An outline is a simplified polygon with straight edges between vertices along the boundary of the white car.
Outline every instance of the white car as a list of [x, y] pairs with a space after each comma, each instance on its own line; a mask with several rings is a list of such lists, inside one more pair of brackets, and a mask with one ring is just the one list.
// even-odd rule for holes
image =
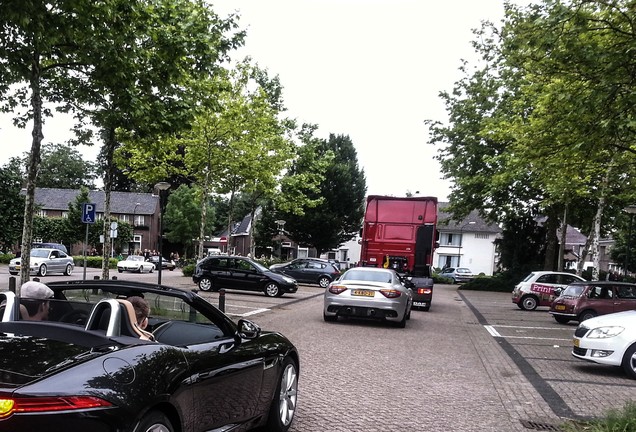
[[631, 310], [600, 316], [586, 320], [579, 324], [574, 334], [572, 355], [577, 358], [605, 365], [622, 366], [628, 376], [636, 380], [636, 311]]
[[154, 263], [145, 261], [144, 257], [139, 255], [129, 255], [126, 259], [118, 262], [117, 265], [118, 272], [121, 273], [124, 271], [128, 271], [141, 273], [145, 272], [152, 273], [156, 267]]
[[539, 306], [550, 306], [552, 302], [556, 297], [554, 289], [559, 289], [564, 290], [570, 283], [581, 281], [585, 281], [585, 279], [572, 273], [548, 271], [535, 271], [526, 276], [520, 283], [515, 286], [512, 292], [512, 302], [516, 304], [521, 310], [534, 310]]
[[340, 317], [364, 318], [394, 322], [398, 327], [403, 328], [410, 317], [413, 300], [412, 290], [403, 285], [398, 274], [392, 269], [365, 267], [355, 267], [346, 271], [336, 280], [330, 283], [325, 291], [323, 317], [326, 322], [336, 321]]

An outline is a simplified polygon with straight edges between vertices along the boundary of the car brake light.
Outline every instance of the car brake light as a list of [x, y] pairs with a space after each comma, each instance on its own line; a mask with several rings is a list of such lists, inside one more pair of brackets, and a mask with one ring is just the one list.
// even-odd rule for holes
[[342, 285], [333, 285], [329, 287], [329, 292], [335, 294], [339, 294], [347, 290], [347, 287]]
[[433, 291], [429, 288], [418, 288], [418, 294], [429, 294]]
[[89, 396], [63, 396], [59, 397], [44, 397], [22, 398], [0, 398], [0, 419], [5, 418], [15, 413], [37, 413], [61, 411], [78, 410], [93, 408], [101, 408], [112, 407], [111, 403], [100, 398]]
[[387, 298], [396, 298], [401, 296], [401, 292], [399, 290], [389, 289], [383, 289], [379, 291]]

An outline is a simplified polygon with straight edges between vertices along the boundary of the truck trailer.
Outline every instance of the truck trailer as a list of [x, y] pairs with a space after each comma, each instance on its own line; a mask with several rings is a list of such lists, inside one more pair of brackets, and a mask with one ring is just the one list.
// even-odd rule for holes
[[413, 306], [425, 310], [430, 308], [433, 290], [432, 267], [433, 253], [437, 243], [437, 197], [399, 197], [372, 195], [367, 197], [363, 226], [361, 234], [361, 248], [360, 265], [365, 266], [391, 268], [410, 281], [414, 293]]

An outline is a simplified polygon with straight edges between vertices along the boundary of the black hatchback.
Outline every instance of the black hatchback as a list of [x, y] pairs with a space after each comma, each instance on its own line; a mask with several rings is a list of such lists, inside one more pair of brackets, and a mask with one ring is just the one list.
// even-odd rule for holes
[[246, 257], [238, 256], [210, 256], [198, 262], [192, 277], [194, 282], [204, 291], [217, 291], [222, 288], [242, 290], [261, 291], [270, 297], [279, 297], [286, 293], [295, 293], [298, 288], [296, 280], [290, 277], [272, 272], [261, 264]]
[[334, 280], [340, 276], [340, 271], [335, 265], [326, 260], [315, 258], [299, 258], [287, 263], [270, 265], [270, 270], [293, 277], [299, 282], [317, 284], [325, 288]]

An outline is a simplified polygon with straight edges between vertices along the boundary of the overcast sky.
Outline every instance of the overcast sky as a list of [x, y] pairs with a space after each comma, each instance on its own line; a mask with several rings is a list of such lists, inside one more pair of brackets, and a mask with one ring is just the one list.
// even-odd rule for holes
[[[446, 115], [438, 93], [450, 89], [460, 77], [458, 70], [463, 58], [475, 63], [477, 58], [470, 44], [474, 37], [471, 30], [479, 27], [482, 20], [500, 21], [503, 15], [503, 0], [210, 0], [216, 12], [223, 16], [236, 10], [241, 16], [240, 25], [247, 29], [247, 45], [232, 57], [239, 58], [249, 55], [272, 75], [280, 75], [288, 115], [302, 122], [319, 124], [319, 136], [327, 138], [330, 133], [348, 135], [356, 147], [359, 163], [366, 175], [369, 194], [404, 196], [407, 191], [446, 199], [451, 185], [444, 180], [434, 157], [439, 149], [427, 144], [428, 134], [424, 119], [445, 120]], [[9, 117], [3, 115], [0, 119], [0, 164], [29, 150], [31, 144], [30, 123], [26, 131], [13, 128]], [[44, 129], [44, 143], [66, 141], [71, 123], [67, 118], [48, 119]], [[95, 157], [97, 149], [83, 149], [88, 160]]]

